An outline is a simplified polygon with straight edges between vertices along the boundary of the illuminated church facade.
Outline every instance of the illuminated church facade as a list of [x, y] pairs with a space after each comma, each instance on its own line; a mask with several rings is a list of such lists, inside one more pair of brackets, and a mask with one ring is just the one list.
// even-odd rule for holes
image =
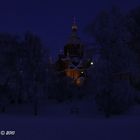
[[64, 76], [66, 76], [72, 79], [76, 85], [83, 85], [86, 79], [87, 75], [87, 71], [91, 65], [93, 65], [92, 59], [89, 57], [88, 59], [85, 53], [85, 46], [82, 42], [77, 33], [78, 28], [74, 20], [72, 27], [72, 32], [68, 42], [64, 47], [63, 51], [59, 54], [58, 59], [56, 62], [56, 69], [58, 73]]

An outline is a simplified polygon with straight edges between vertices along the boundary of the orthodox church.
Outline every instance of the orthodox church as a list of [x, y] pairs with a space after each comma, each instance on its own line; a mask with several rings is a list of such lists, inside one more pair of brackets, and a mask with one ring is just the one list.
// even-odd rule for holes
[[63, 51], [61, 51], [55, 64], [56, 66], [56, 70], [60, 75], [65, 76], [66, 76], [72, 79], [76, 85], [83, 85], [86, 79], [87, 75], [87, 71], [90, 66], [93, 65], [92, 59], [91, 58], [87, 58], [87, 54], [86, 56], [84, 49], [85, 51], [85, 46], [82, 42], [77, 33], [78, 29], [78, 26], [77, 26], [74, 18], [74, 22], [73, 22], [71, 35], [67, 43], [64, 47]]

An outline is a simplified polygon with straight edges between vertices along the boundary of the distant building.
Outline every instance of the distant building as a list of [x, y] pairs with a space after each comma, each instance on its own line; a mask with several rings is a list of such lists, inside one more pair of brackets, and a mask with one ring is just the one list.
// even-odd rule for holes
[[61, 50], [60, 54], [58, 55], [58, 59], [55, 64], [58, 74], [63, 75], [61, 76], [66, 76], [70, 78], [78, 85], [82, 85], [84, 82], [87, 76], [87, 71], [90, 66], [93, 65], [92, 58], [90, 56], [88, 57], [85, 52], [85, 46], [80, 39], [77, 34], [78, 27], [77, 26], [74, 19], [74, 21], [72, 27], [72, 32], [68, 42], [64, 47], [64, 50]]

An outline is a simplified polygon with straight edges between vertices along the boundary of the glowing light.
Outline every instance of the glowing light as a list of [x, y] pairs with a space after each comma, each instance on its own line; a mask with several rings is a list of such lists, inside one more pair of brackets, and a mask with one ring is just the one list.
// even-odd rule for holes
[[92, 65], [93, 65], [93, 62], [89, 63]]
[[76, 83], [78, 86], [82, 86], [84, 83], [84, 79], [85, 81], [84, 77], [79, 77], [76, 81]]
[[83, 74], [85, 72], [82, 71], [81, 73]]

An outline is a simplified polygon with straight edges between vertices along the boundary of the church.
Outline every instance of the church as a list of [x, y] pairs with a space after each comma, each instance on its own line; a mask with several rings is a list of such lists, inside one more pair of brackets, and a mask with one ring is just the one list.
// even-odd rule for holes
[[77, 26], [74, 18], [74, 22], [73, 22], [71, 35], [68, 41], [64, 47], [63, 51], [61, 51], [55, 64], [56, 70], [60, 75], [69, 77], [75, 84], [79, 86], [83, 85], [86, 79], [87, 75], [87, 71], [90, 66], [93, 65], [92, 58], [87, 58], [87, 55], [85, 53], [85, 46], [82, 42], [78, 35], [77, 30], [78, 32], [78, 26]]

